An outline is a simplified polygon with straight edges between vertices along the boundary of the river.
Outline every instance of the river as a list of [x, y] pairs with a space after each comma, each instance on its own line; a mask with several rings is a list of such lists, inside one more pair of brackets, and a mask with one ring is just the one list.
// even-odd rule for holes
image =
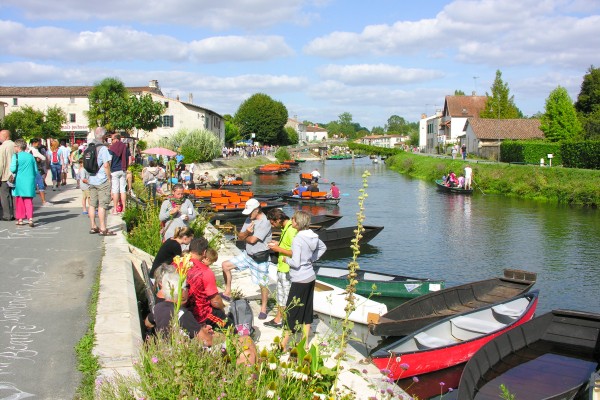
[[[434, 183], [415, 180], [388, 169], [383, 163], [375, 164], [367, 157], [354, 160], [309, 161], [301, 165], [300, 169], [280, 176], [250, 175], [256, 193], [274, 193], [291, 189], [298, 180], [298, 172], [311, 172], [316, 166], [322, 174], [322, 182], [335, 181], [342, 193], [340, 204], [335, 207], [302, 206], [314, 214], [332, 213], [345, 216], [333, 227], [356, 225], [359, 190], [362, 186], [362, 174], [366, 170], [372, 174], [368, 179], [365, 225], [384, 225], [384, 230], [367, 245], [363, 246], [358, 260], [362, 268], [403, 275], [444, 279], [447, 287], [501, 275], [504, 268], [524, 269], [538, 274], [536, 288], [540, 290], [539, 314], [558, 308], [600, 312], [600, 210], [573, 208], [484, 194], [478, 190], [473, 196], [451, 195], [438, 192]], [[346, 267], [351, 255], [350, 251], [327, 251], [320, 263], [326, 265]], [[296, 206], [287, 206], [283, 209], [291, 216]], [[329, 184], [321, 183], [321, 190], [328, 190]]]

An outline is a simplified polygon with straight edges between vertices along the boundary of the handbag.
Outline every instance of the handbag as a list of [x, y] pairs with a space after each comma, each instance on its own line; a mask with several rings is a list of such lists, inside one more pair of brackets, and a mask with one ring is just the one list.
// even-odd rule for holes
[[250, 258], [252, 258], [255, 262], [259, 263], [263, 263], [269, 260], [271, 250], [266, 250], [252, 254], [248, 254]]

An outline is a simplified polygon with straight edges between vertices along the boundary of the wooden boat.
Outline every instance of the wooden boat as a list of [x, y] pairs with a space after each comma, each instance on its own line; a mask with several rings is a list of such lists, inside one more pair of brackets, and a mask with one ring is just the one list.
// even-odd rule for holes
[[[212, 213], [211, 221], [220, 220], [224, 220], [241, 218], [245, 218], [246, 216], [242, 214], [246, 203], [240, 203], [233, 205], [217, 205], [212, 207]], [[277, 208], [282, 207], [286, 205], [286, 203], [274, 201], [268, 201], [264, 202], [261, 202], [261, 209], [265, 212], [273, 208]]]
[[306, 159], [294, 159], [294, 161], [298, 163], [302, 163], [306, 162]]
[[235, 181], [232, 181], [224, 183], [217, 181], [208, 182], [212, 188], [228, 190], [247, 190], [251, 187], [252, 183], [251, 181], [246, 181], [239, 180]]
[[447, 186], [442, 182], [444, 181], [440, 179], [435, 181], [436, 184], [438, 189], [439, 190], [443, 192], [457, 194], [462, 194], [469, 195], [473, 193], [473, 189], [466, 189], [459, 187], [451, 187]]
[[372, 334], [382, 336], [398, 336], [407, 335], [419, 329], [436, 321], [451, 315], [480, 308], [500, 302], [526, 292], [535, 284], [537, 274], [521, 270], [505, 269], [502, 277], [495, 278], [464, 284], [428, 294], [408, 301], [391, 310], [380, 319], [377, 324], [371, 325], [370, 330]]
[[[445, 281], [411, 277], [368, 271], [361, 268], [357, 272], [357, 278], [356, 293], [365, 296], [369, 296], [376, 292], [378, 296], [386, 297], [407, 298], [414, 298], [435, 291], [439, 291], [445, 287]], [[314, 268], [318, 279], [341, 288], [346, 288], [348, 284], [348, 268], [316, 266]], [[376, 290], [372, 289], [375, 284]]]
[[503, 383], [517, 399], [563, 399], [586, 398], [590, 376], [593, 372], [598, 371], [600, 363], [600, 314], [566, 310], [553, 310], [493, 339], [480, 349], [465, 366], [460, 382], [457, 399], [497, 399], [501, 397], [499, 386]]
[[321, 215], [312, 215], [311, 218], [311, 225], [318, 225], [324, 228], [330, 227], [330, 226], [334, 224], [342, 218], [342, 216], [340, 215], [327, 214], [323, 214]]
[[[332, 155], [325, 158], [328, 160], [341, 160], [352, 159], [353, 157], [352, 155], [348, 154], [338, 154], [336, 155]], [[356, 157], [359, 158], [361, 157]]]
[[[357, 226], [349, 226], [351, 227], [346, 227], [330, 229], [322, 229], [315, 231], [319, 237], [326, 245], [328, 250], [335, 250], [349, 248], [352, 243], [352, 240], [357, 236], [354, 232], [357, 228]], [[365, 225], [359, 244], [366, 244], [381, 232], [385, 228], [382, 226], [369, 226]]]
[[[317, 279], [315, 284], [313, 309], [318, 314], [339, 319], [345, 318], [346, 294], [344, 290]], [[369, 321], [369, 314], [376, 315], [384, 315], [387, 311], [387, 306], [383, 304], [359, 295], [355, 295], [355, 299], [356, 309], [349, 315], [349, 320], [357, 324], [367, 326]]]
[[304, 191], [300, 197], [295, 197], [291, 195], [287, 194], [282, 196], [282, 200], [287, 202], [303, 204], [333, 205], [339, 204], [340, 198], [326, 198], [326, 192], [314, 192]]
[[311, 173], [300, 173], [299, 175], [300, 179], [300, 183], [306, 183], [310, 184], [313, 180], [313, 177]]
[[295, 160], [284, 160], [283, 163], [291, 167], [295, 167], [299, 166], [299, 162], [298, 162]]
[[468, 361], [482, 346], [502, 334], [511, 330], [533, 318], [538, 301], [538, 290], [529, 292], [499, 303], [442, 319], [375, 351], [371, 355], [373, 363], [381, 370], [389, 370], [388, 377], [394, 379], [405, 378], [428, 373], [451, 367]]
[[275, 175], [282, 174], [290, 170], [290, 166], [289, 165], [279, 164], [267, 164], [255, 168], [254, 171], [257, 174], [271, 175]]

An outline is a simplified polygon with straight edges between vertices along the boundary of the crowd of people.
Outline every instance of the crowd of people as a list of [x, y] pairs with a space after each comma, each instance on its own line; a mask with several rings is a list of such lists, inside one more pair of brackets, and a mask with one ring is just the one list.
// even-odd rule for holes
[[[294, 197], [300, 198], [304, 192], [320, 192], [318, 181], [321, 176], [317, 168], [311, 172], [312, 179], [310, 183], [306, 180], [302, 179], [300, 183], [296, 183], [294, 187], [291, 191], [291, 195]], [[340, 198], [340, 190], [335, 182], [331, 182], [329, 191], [325, 195], [326, 198], [331, 198], [336, 199]]]

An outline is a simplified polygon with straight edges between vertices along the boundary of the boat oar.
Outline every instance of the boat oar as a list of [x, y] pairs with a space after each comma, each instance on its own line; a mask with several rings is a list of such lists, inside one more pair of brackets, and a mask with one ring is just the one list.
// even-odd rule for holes
[[482, 189], [481, 189], [479, 185], [478, 186], [474, 180], [472, 181], [475, 186], [480, 190], [483, 195], [485, 195], [485, 194]]

